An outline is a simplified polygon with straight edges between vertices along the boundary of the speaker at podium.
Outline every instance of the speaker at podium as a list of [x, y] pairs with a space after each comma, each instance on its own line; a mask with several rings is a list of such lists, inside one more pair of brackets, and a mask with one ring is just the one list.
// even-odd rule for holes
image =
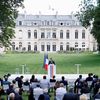
[[49, 64], [48, 67], [48, 76], [49, 78], [53, 78], [54, 74], [56, 77], [56, 65], [54, 64]]

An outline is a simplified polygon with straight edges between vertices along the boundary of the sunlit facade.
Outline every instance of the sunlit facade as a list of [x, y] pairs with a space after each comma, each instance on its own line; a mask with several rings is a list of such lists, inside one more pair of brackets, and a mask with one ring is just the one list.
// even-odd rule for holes
[[77, 19], [77, 18], [72, 15], [30, 15], [20, 14], [16, 20], [15, 34], [15, 38], [12, 39], [12, 45], [11, 50], [14, 51], [31, 51], [48, 52], [66, 51], [71, 51], [76, 50], [85, 51], [89, 50], [90, 51], [96, 50], [97, 45], [95, 41], [89, 31], [89, 29], [87, 29], [81, 26], [80, 22]]

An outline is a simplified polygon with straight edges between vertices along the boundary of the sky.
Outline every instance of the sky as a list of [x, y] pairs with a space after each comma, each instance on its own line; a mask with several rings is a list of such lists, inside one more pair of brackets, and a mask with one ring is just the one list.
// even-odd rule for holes
[[49, 15], [56, 14], [56, 13], [60, 15], [67, 15], [73, 13], [71, 12], [75, 12], [79, 10], [79, 5], [81, 2], [81, 0], [24, 0], [24, 4], [25, 8], [23, 9], [20, 8], [19, 11], [19, 13], [21, 13], [34, 14], [32, 15], [37, 14], [42, 14]]

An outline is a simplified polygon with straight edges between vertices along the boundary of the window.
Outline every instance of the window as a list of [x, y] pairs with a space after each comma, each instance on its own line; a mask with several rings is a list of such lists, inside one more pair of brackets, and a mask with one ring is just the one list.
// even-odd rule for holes
[[56, 45], [52, 45], [53, 51], [56, 51]]
[[21, 38], [22, 40], [22, 30], [19, 30], [19, 36], [18, 34], [20, 40]]
[[45, 50], [45, 46], [43, 45], [41, 45], [41, 51], [44, 51]]
[[53, 29], [52, 38], [56, 38], [56, 30], [54, 30]]
[[75, 30], [75, 39], [78, 39], [78, 30]]
[[19, 25], [22, 25], [22, 21], [19, 21]]
[[47, 21], [47, 25], [50, 25], [49, 21]]
[[28, 30], [28, 39], [31, 38], [31, 30]]
[[61, 41], [60, 46], [60, 51], [63, 51], [63, 43]]
[[66, 32], [66, 38], [69, 39], [70, 37], [69, 36], [70, 34], [68, 29]]
[[37, 39], [37, 30], [34, 30], [34, 38]]
[[85, 47], [85, 42], [82, 42], [82, 47]]
[[66, 47], [66, 51], [69, 51], [70, 50], [69, 46], [69, 42], [67, 42]]
[[34, 51], [37, 51], [37, 45], [34, 45]]
[[34, 51], [37, 51], [37, 43], [35, 41], [34, 46]]
[[32, 43], [28, 42], [28, 51], [31, 51], [31, 44]]
[[78, 43], [76, 41], [75, 43], [75, 48], [79, 47], [78, 46]]
[[51, 34], [49, 30], [47, 33], [47, 38], [51, 38]]
[[23, 49], [22, 48], [22, 42], [19, 42], [19, 50]]
[[60, 30], [60, 38], [63, 39], [63, 30]]
[[85, 39], [85, 30], [82, 30], [82, 39]]
[[45, 33], [43, 32], [41, 32], [41, 38], [45, 38]]
[[12, 50], [15, 51], [15, 42], [12, 42]]
[[28, 51], [31, 51], [31, 45], [28, 45]]
[[50, 51], [50, 43], [47, 43], [47, 51]]

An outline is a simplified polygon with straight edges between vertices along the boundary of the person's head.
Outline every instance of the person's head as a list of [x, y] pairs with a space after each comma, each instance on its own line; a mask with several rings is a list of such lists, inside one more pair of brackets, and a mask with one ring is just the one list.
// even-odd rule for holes
[[14, 100], [15, 96], [15, 94], [14, 93], [10, 93], [9, 96], [9, 100]]
[[64, 78], [66, 77], [62, 76], [62, 80], [66, 79]]
[[32, 79], [36, 78], [35, 77], [35, 75], [32, 75]]
[[82, 75], [79, 75], [80, 80], [82, 77]]
[[25, 76], [20, 76], [21, 79], [25, 78], [23, 77]]
[[54, 74], [53, 79], [55, 79], [55, 75]]
[[87, 95], [86, 94], [82, 94], [81, 96], [80, 94], [79, 100], [88, 100]]
[[12, 83], [15, 84], [16, 82], [16, 80], [12, 80]]
[[46, 79], [46, 76], [43, 76], [43, 79]]

